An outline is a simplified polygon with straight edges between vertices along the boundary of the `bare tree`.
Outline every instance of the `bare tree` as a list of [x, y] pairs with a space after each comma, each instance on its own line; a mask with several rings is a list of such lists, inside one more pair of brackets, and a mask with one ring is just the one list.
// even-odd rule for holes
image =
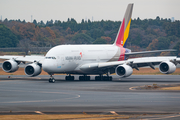
[[31, 43], [30, 45], [31, 41], [31, 40], [26, 38], [24, 39], [23, 39], [19, 41], [19, 45], [23, 50], [25, 53], [25, 55], [28, 55], [28, 53], [31, 47]]

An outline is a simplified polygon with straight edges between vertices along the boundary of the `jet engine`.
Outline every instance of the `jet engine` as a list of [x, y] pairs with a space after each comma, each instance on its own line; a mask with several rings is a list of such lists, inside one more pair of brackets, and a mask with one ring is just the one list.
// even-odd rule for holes
[[174, 63], [167, 61], [165, 62], [161, 62], [159, 66], [159, 68], [160, 72], [165, 74], [169, 74], [173, 73], [176, 69], [176, 67]]
[[34, 63], [33, 63], [31, 64], [30, 64], [25, 67], [25, 71], [26, 75], [30, 76], [31, 77], [36, 76], [40, 74], [42, 70], [40, 66], [38, 64]]
[[17, 62], [13, 60], [7, 60], [3, 62], [2, 67], [2, 68], [4, 71], [9, 73], [17, 71], [19, 67]]
[[125, 65], [121, 65], [117, 66], [115, 70], [116, 74], [122, 77], [127, 77], [131, 75], [133, 71], [132, 67], [129, 66], [124, 64]]

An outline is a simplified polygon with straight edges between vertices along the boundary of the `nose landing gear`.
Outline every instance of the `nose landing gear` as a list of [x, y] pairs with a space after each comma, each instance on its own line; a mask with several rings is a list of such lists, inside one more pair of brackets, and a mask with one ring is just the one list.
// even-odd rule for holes
[[51, 73], [49, 80], [49, 83], [55, 83], [55, 80], [53, 76], [52, 75]]

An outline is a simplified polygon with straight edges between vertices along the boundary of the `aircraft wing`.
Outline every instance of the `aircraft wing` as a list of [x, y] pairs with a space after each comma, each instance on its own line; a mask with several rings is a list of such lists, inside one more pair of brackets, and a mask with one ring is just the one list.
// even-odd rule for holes
[[173, 49], [168, 49], [166, 50], [161, 50], [147, 51], [137, 52], [125, 53], [126, 56], [133, 55], [142, 54], [153, 53], [164, 52], [168, 52], [177, 51]]
[[43, 59], [44, 61], [45, 56], [39, 56], [33, 55], [35, 56], [31, 55], [33, 56], [12, 56], [8, 55], [6, 56], [5, 54], [4, 56], [0, 56], [0, 59], [8, 59], [6, 60], [11, 59], [12, 59], [19, 62], [34, 62], [35, 61], [41, 64], [42, 64]]
[[180, 63], [180, 58], [175, 57], [171, 56], [169, 57], [148, 57], [138, 58], [130, 59], [123, 61], [108, 62], [104, 63], [99, 63], [98, 67], [100, 68], [102, 67], [115, 66], [124, 64], [135, 65], [135, 64], [139, 66], [139, 67], [150, 66], [148, 65], [144, 65], [148, 63], [153, 63], [157, 64], [162, 62], [165, 61], [175, 61], [179, 63]]
[[142, 67], [149, 66], [152, 68], [155, 68], [152, 66], [160, 64], [162, 62], [167, 61], [177, 64], [179, 63], [180, 65], [180, 58], [178, 58], [173, 56], [169, 56], [167, 57], [148, 57], [138, 58], [130, 59], [122, 61], [105, 62], [103, 63], [93, 63], [85, 64], [80, 67], [81, 70], [87, 70], [96, 69], [107, 68], [116, 67], [116, 66], [125, 64], [131, 66], [133, 68], [139, 69], [138, 68], [138, 67]]

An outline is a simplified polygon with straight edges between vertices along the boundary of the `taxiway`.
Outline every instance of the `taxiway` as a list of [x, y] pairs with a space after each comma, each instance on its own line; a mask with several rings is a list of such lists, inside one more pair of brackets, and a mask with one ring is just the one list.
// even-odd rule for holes
[[[16, 112], [22, 111], [25, 112], [35, 111], [48, 112], [83, 112], [81, 111], [90, 112], [97, 112], [101, 113], [110, 111], [123, 112], [162, 113], [180, 113], [180, 91], [170, 91], [148, 90], [131, 90], [128, 88], [135, 86], [149, 85], [156, 84], [180, 84], [180, 75], [133, 75], [127, 78], [120, 78], [114, 74], [113, 81], [64, 81], [64, 75], [53, 76], [56, 78], [56, 83], [49, 83], [48, 80], [49, 76], [40, 76], [33, 78], [29, 78], [25, 76], [15, 76], [15, 75], [10, 78], [6, 78], [9, 76], [0, 76], [0, 112], [3, 113], [11, 111]], [[75, 78], [79, 78], [76, 75]], [[94, 76], [91, 77], [94, 79]]]

